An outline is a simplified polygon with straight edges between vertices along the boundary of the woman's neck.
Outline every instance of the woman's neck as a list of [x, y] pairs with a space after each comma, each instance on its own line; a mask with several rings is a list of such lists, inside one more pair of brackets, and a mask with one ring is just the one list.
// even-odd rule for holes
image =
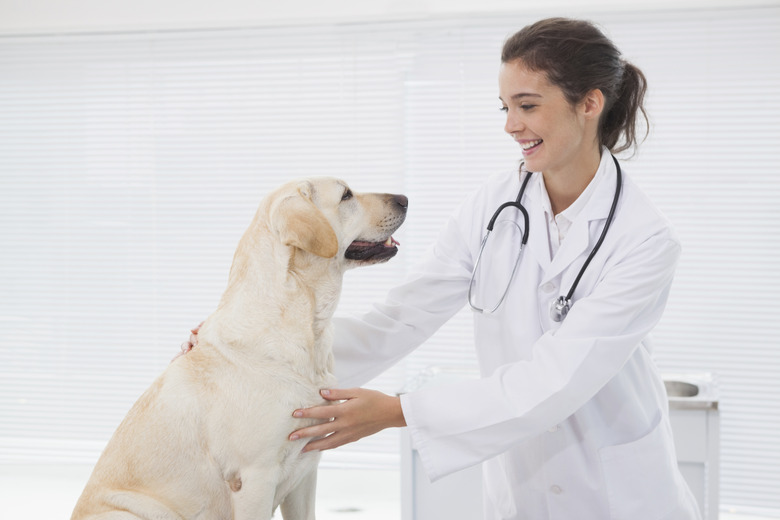
[[597, 149], [581, 155], [576, 161], [570, 162], [569, 166], [559, 170], [542, 172], [553, 213], [557, 215], [570, 206], [582, 193], [594, 177], [599, 167], [601, 159], [601, 150]]

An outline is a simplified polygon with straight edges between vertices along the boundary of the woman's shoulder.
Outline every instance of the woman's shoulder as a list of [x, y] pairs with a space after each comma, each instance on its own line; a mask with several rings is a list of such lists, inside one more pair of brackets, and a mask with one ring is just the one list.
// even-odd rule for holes
[[488, 174], [480, 179], [475, 179], [474, 183], [469, 189], [465, 190], [460, 200], [459, 209], [456, 213], [460, 212], [465, 208], [472, 208], [495, 204], [499, 200], [503, 202], [510, 200], [515, 200], [520, 185], [519, 180], [519, 173], [517, 169], [513, 170], [508, 169], [501, 171]]
[[505, 202], [516, 199], [520, 186], [518, 169], [514, 169], [489, 174], [481, 179], [476, 181], [474, 186], [464, 194], [459, 203], [450, 214], [450, 222], [460, 228], [462, 234], [480, 236], [490, 218], [498, 207]]
[[515, 200], [517, 196], [520, 186], [521, 176], [519, 168], [514, 168], [492, 173], [485, 177], [473, 193], [474, 196], [481, 197], [487, 199], [501, 199], [502, 201]]
[[643, 215], [645, 218], [669, 224], [669, 220], [635, 180], [629, 175], [624, 175], [622, 193], [627, 205], [631, 210], [639, 215]]
[[630, 175], [624, 175], [623, 186], [621, 192], [621, 202], [615, 216], [615, 222], [624, 222], [624, 232], [636, 234], [636, 239], [652, 236], [661, 237], [678, 242], [673, 224], [663, 212], [634, 180]]

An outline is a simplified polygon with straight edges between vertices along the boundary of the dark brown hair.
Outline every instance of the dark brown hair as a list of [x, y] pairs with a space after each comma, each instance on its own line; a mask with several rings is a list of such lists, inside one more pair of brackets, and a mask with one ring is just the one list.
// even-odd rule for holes
[[637, 119], [640, 115], [645, 123], [645, 138], [649, 130], [649, 126], [643, 102], [647, 87], [645, 76], [638, 68], [622, 59], [620, 51], [596, 26], [587, 21], [561, 18], [548, 18], [527, 26], [508, 39], [504, 45], [501, 58], [503, 64], [518, 60], [531, 70], [545, 73], [549, 82], [561, 89], [570, 103], [577, 104], [593, 89], [600, 89], [605, 99], [605, 107], [600, 119], [598, 134], [600, 144], [615, 153], [637, 147]]

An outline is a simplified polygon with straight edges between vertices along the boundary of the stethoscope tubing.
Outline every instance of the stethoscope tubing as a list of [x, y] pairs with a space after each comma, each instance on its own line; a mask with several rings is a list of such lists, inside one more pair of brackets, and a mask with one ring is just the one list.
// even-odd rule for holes
[[612, 204], [603, 229], [601, 234], [597, 242], [581, 268], [570, 289], [565, 298], [569, 303], [583, 275], [589, 264], [601, 246], [606, 236], [608, 230], [612, 223], [622, 187], [622, 173], [620, 165], [618, 161], [613, 154], [612, 158], [617, 168], [616, 183], [616, 189]]
[[[468, 297], [468, 302], [470, 306], [475, 312], [491, 314], [498, 309], [505, 299], [511, 285], [511, 281], [514, 277], [520, 262], [521, 253], [528, 239], [529, 233], [529, 216], [527, 210], [522, 206], [521, 200], [531, 175], [530, 171], [524, 179], [517, 197], [514, 202], [510, 201], [503, 204], [495, 211], [488, 224], [486, 233], [481, 242], [479, 252], [473, 269], [469, 286]], [[523, 214], [524, 225], [518, 257], [513, 268], [510, 278], [510, 282], [498, 302], [493, 308], [489, 310], [478, 307], [473, 303], [472, 294], [476, 273], [480, 264], [488, 238], [492, 232], [495, 222], [502, 211], [508, 207], [515, 207]]]
[[[529, 216], [527, 211], [521, 203], [524, 193], [532, 172], [528, 172], [523, 181], [516, 200], [504, 203], [495, 211], [488, 224], [486, 234], [482, 240], [476, 262], [472, 271], [468, 294], [468, 303], [475, 312], [491, 314], [496, 311], [504, 301], [508, 293], [511, 282], [519, 266], [522, 250], [527, 243], [529, 231]], [[487, 240], [500, 213], [507, 207], [514, 207], [520, 211], [523, 216], [524, 226], [518, 257], [510, 277], [510, 281], [496, 306], [489, 310], [478, 307], [473, 303], [472, 292], [477, 271], [481, 261]], [[558, 322], [562, 321], [568, 313], [573, 295], [585, 271], [602, 244], [614, 218], [622, 186], [622, 171], [618, 160], [612, 155], [613, 160], [617, 169], [616, 190], [606, 222], [597, 242], [579, 271], [571, 287], [565, 297], [561, 296], [554, 300], [551, 310], [551, 316], [553, 320]], [[520, 168], [522, 172], [523, 164]]]

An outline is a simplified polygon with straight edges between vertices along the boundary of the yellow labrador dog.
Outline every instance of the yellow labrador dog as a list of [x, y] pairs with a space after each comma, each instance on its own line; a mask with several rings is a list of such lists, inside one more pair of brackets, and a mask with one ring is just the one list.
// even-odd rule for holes
[[198, 348], [171, 364], [134, 405], [104, 450], [73, 512], [72, 519], [220, 520], [269, 519], [279, 504], [285, 520], [313, 519], [318, 452], [300, 453], [306, 441], [288, 441], [289, 433], [303, 425], [291, 416], [293, 410], [325, 403], [318, 390], [333, 387], [330, 319], [339, 299], [345, 269], [386, 261], [397, 253], [397, 243], [391, 236], [405, 220], [408, 199], [401, 195], [353, 193], [343, 181], [331, 178], [316, 178], [288, 183], [266, 197], [238, 246], [230, 272], [228, 285], [215, 312], [200, 326]]

